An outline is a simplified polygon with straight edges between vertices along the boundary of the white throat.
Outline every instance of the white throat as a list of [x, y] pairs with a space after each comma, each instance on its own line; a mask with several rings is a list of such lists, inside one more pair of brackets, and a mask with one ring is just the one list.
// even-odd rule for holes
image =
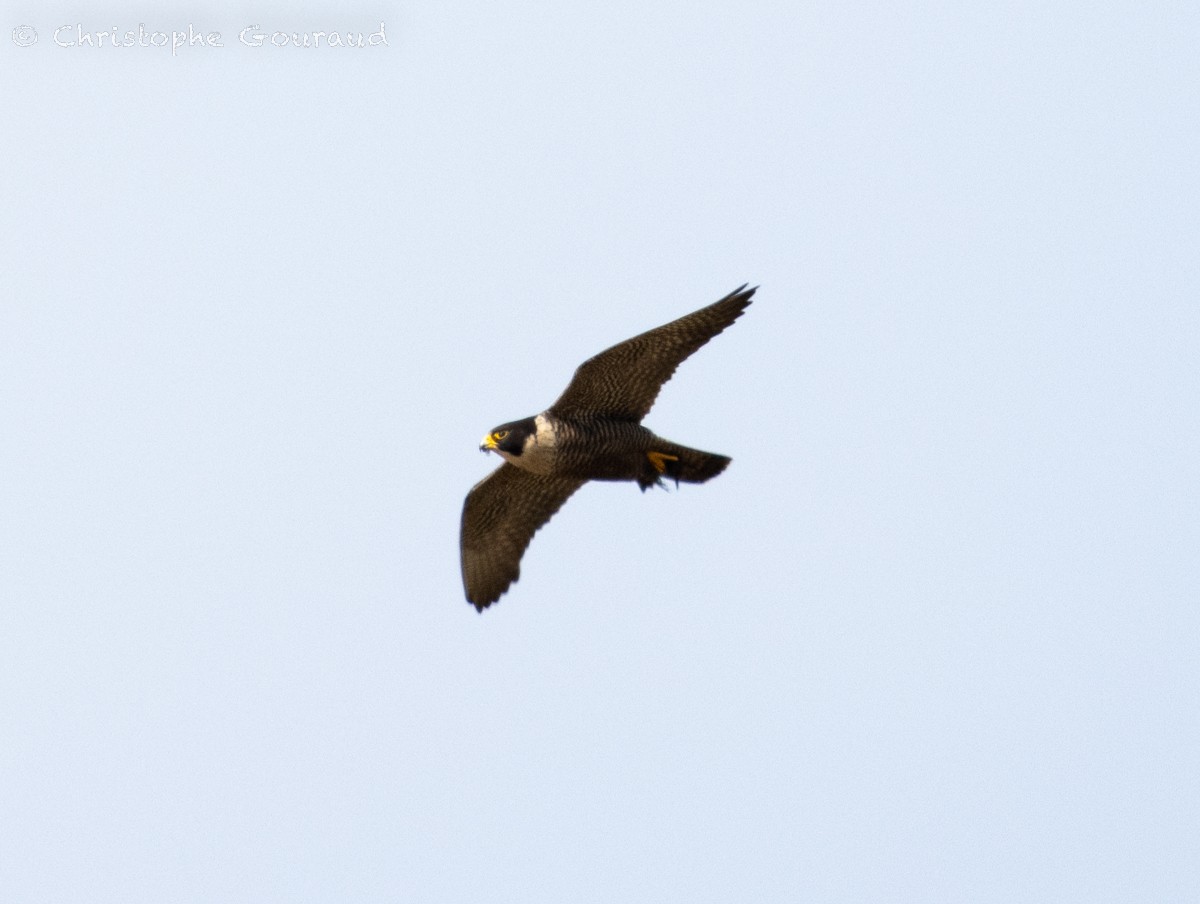
[[504, 458], [516, 466], [533, 473], [548, 474], [553, 472], [557, 453], [555, 432], [550, 422], [542, 413], [535, 417], [535, 433], [526, 437], [521, 455], [514, 456], [501, 452]]

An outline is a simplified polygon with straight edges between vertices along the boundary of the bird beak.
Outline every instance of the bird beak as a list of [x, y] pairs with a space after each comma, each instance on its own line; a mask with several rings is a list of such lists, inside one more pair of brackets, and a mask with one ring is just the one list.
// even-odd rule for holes
[[484, 438], [479, 447], [481, 451], [488, 452], [496, 449], [496, 443], [492, 435], [488, 434]]

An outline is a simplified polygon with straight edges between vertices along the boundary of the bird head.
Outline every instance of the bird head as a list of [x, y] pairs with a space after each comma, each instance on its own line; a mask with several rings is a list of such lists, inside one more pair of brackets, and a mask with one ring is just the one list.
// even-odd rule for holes
[[483, 439], [480, 445], [481, 450], [487, 452], [494, 451], [506, 458], [521, 456], [528, 439], [536, 434], [536, 426], [533, 418], [527, 418], [522, 420], [503, 424], [492, 429]]

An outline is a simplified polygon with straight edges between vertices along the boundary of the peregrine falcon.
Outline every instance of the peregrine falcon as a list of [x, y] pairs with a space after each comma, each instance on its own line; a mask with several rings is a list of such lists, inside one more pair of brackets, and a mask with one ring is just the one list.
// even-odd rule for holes
[[494, 427], [484, 438], [480, 450], [497, 453], [506, 461], [469, 491], [463, 506], [460, 539], [462, 575], [466, 597], [480, 612], [499, 598], [519, 576], [521, 558], [535, 532], [552, 517], [575, 491], [589, 480], [636, 481], [642, 490], [661, 484], [664, 476], [677, 482], [702, 483], [721, 473], [731, 461], [730, 457], [689, 448], [661, 438], [641, 425], [664, 383], [671, 378], [678, 365], [742, 315], [757, 288], [741, 287], [717, 302], [609, 348], [580, 364], [563, 394], [543, 413]]

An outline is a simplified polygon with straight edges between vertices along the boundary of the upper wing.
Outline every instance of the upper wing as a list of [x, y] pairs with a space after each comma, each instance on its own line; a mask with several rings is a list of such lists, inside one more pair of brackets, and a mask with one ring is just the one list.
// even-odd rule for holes
[[743, 286], [719, 301], [669, 323], [622, 342], [592, 357], [578, 367], [570, 384], [549, 410], [551, 415], [567, 418], [592, 415], [640, 421], [650, 410], [662, 386], [673, 374], [680, 363], [735, 321], [749, 304], [756, 289]]
[[463, 582], [467, 599], [480, 611], [498, 599], [519, 576], [521, 558], [534, 534], [585, 481], [574, 479], [533, 474], [506, 462], [474, 487], [467, 495], [462, 512], [460, 543]]

